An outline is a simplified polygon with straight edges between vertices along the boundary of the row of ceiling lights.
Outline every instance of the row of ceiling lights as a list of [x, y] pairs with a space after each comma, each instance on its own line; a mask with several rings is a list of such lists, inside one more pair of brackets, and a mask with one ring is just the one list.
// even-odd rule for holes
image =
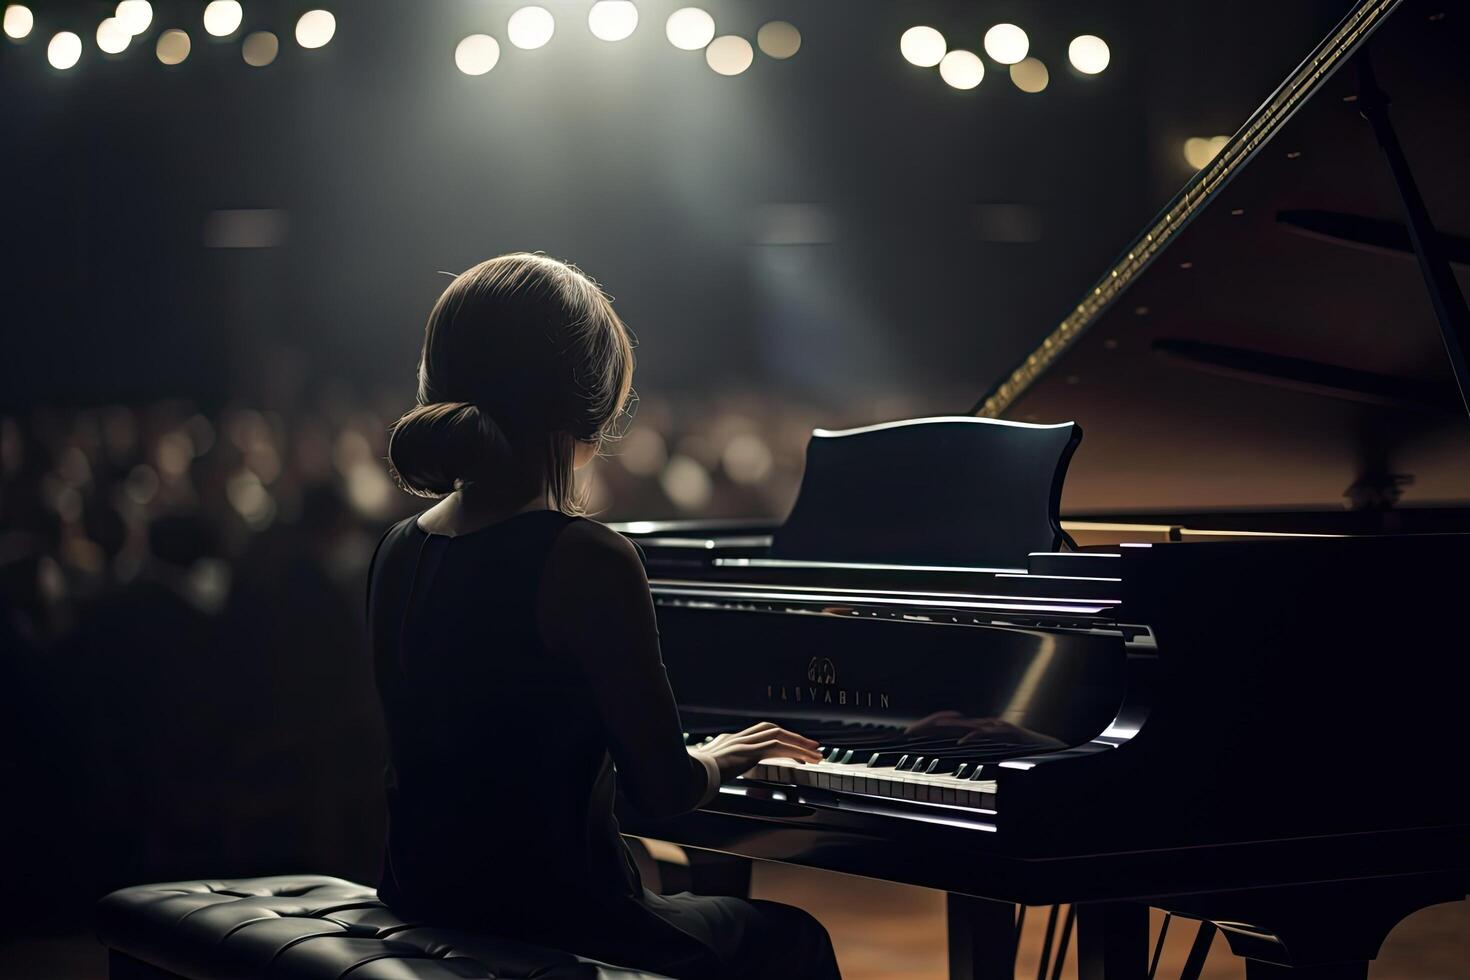
[[[715, 19], [702, 8], [684, 7], [671, 14], [664, 24], [668, 41], [680, 50], [704, 50], [709, 68], [723, 75], [739, 75], [753, 64], [755, 50], [747, 39], [733, 34], [716, 37]], [[900, 52], [916, 67], [937, 67], [942, 80], [958, 90], [974, 89], [984, 79], [985, 63], [975, 52], [949, 48], [943, 33], [929, 26], [914, 26], [900, 36]], [[1048, 86], [1049, 70], [1039, 59], [1028, 57], [1029, 37], [1015, 24], [997, 24], [984, 34], [983, 49], [992, 60], [1008, 68], [1012, 81], [1025, 92], [1040, 92]], [[149, 0], [120, 0], [112, 17], [102, 20], [96, 32], [97, 47], [106, 54], [120, 54], [152, 24], [153, 12]], [[595, 37], [612, 43], [634, 34], [640, 17], [633, 0], [597, 0], [588, 11], [588, 28]], [[506, 37], [513, 46], [531, 51], [547, 45], [555, 34], [556, 22], [550, 11], [540, 6], [525, 6], [512, 13], [506, 24]], [[456, 66], [467, 75], [482, 75], [493, 69], [500, 59], [500, 43], [491, 35], [475, 34], [462, 39], [455, 51]], [[1073, 38], [1067, 51], [1072, 66], [1083, 75], [1097, 75], [1107, 68], [1111, 56], [1106, 42], [1092, 34]], [[783, 20], [765, 24], [757, 34], [757, 45], [767, 56], [781, 60], [793, 56], [802, 44], [799, 30]], [[211, 0], [203, 11], [203, 27], [216, 38], [234, 35], [244, 21], [240, 0]], [[335, 17], [327, 10], [311, 10], [301, 16], [296, 25], [296, 40], [304, 48], [322, 48], [335, 34]], [[79, 62], [84, 48], [80, 36], [70, 31], [56, 32], [48, 46], [48, 61], [59, 70], [69, 70]], [[263, 66], [274, 61], [280, 45], [274, 34], [260, 30], [245, 37], [241, 53], [248, 65]], [[186, 31], [172, 27], [159, 35], [155, 54], [165, 64], [178, 64], [187, 58], [192, 44]], [[12, 3], [4, 9], [4, 32], [14, 40], [25, 39], [34, 29], [34, 16], [27, 6]]]
[[[985, 62], [975, 53], [965, 49], [951, 49], [945, 36], [933, 27], [921, 25], [909, 28], [900, 37], [900, 52], [907, 61], [918, 67], [937, 68], [942, 79], [953, 88], [967, 90], [977, 87], [985, 76]], [[1002, 23], [991, 27], [983, 37], [983, 50], [995, 62], [1008, 68], [1012, 80], [1022, 91], [1033, 93], [1043, 91], [1049, 83], [1050, 73], [1044, 62], [1028, 56], [1030, 41], [1025, 31], [1016, 24]], [[1094, 35], [1080, 35], [1072, 39], [1068, 48], [1068, 58], [1073, 68], [1085, 75], [1098, 75], [1110, 64], [1110, 51], [1105, 41]]]
[[[103, 19], [96, 30], [96, 43], [99, 50], [108, 55], [122, 54], [137, 38], [146, 34], [153, 22], [153, 9], [148, 0], [121, 0], [110, 17]], [[336, 27], [335, 17], [329, 10], [315, 9], [302, 14], [295, 26], [295, 38], [301, 47], [311, 49], [323, 47], [333, 39]], [[226, 38], [236, 33], [243, 23], [243, 9], [239, 0], [211, 0], [204, 9], [202, 21], [205, 32], [215, 37]], [[58, 70], [70, 70], [79, 63], [84, 49], [82, 37], [65, 29], [54, 34], [48, 43], [47, 54], [49, 63]], [[188, 58], [192, 45], [188, 32], [180, 28], [170, 28], [160, 32], [155, 45], [156, 58], [165, 65], [177, 65]], [[246, 63], [260, 68], [274, 61], [279, 49], [279, 39], [270, 31], [256, 31], [247, 35], [242, 42], [242, 55]], [[4, 11], [3, 30], [12, 40], [24, 40], [34, 31], [35, 19], [31, 10], [22, 4], [9, 4]]]
[[[689, 51], [704, 50], [708, 67], [720, 74], [730, 76], [741, 74], [753, 64], [756, 49], [743, 37], [733, 34], [716, 37], [716, 24], [709, 12], [697, 7], [686, 7], [674, 11], [665, 22], [665, 36], [674, 47]], [[622, 41], [632, 36], [639, 24], [638, 8], [631, 0], [597, 0], [588, 11], [588, 28], [596, 38], [609, 42]], [[510, 44], [520, 49], [533, 50], [546, 46], [555, 34], [556, 22], [551, 12], [542, 6], [527, 6], [514, 11], [507, 21], [505, 35]], [[499, 61], [501, 48], [496, 38], [486, 34], [474, 34], [462, 39], [455, 51], [455, 64], [465, 75], [483, 75], [492, 70]], [[802, 45], [798, 28], [784, 21], [771, 21], [761, 27], [756, 36], [756, 46], [767, 56], [780, 60], [792, 57]]]

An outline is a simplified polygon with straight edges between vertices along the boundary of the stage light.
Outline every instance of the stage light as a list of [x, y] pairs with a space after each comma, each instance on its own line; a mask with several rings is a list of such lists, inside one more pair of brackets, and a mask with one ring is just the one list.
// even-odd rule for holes
[[75, 68], [77, 62], [82, 59], [82, 40], [70, 31], [63, 31], [51, 38], [51, 43], [46, 45], [46, 58], [51, 64], [51, 68], [64, 72], [70, 68]]
[[496, 39], [487, 35], [477, 34], [468, 36], [460, 41], [455, 52], [455, 63], [459, 70], [467, 75], [476, 76], [486, 74], [495, 67], [500, 56], [500, 48]]
[[528, 6], [516, 10], [511, 16], [507, 24], [507, 35], [510, 42], [517, 47], [528, 50], [539, 49], [548, 43], [554, 35], [555, 23], [553, 15], [546, 8], [537, 6]]
[[1071, 63], [1079, 72], [1090, 75], [1099, 74], [1108, 67], [1110, 60], [1110, 51], [1108, 45], [1101, 38], [1091, 35], [1081, 35], [1071, 40], [1068, 50], [1068, 56]]
[[757, 33], [757, 44], [761, 51], [768, 56], [780, 60], [792, 57], [799, 51], [802, 40], [799, 30], [792, 24], [782, 21], [771, 21], [762, 26]]
[[334, 38], [336, 24], [334, 14], [322, 8], [305, 12], [297, 21], [295, 32], [296, 39], [301, 48], [316, 49], [323, 47]]
[[1187, 163], [1195, 170], [1200, 170], [1207, 166], [1224, 147], [1228, 140], [1228, 136], [1219, 135], [1211, 138], [1191, 137], [1185, 140], [1183, 146], [1183, 156]]
[[623, 40], [632, 35], [638, 23], [638, 11], [636, 5], [630, 0], [598, 0], [591, 8], [588, 15], [589, 29], [594, 36], [602, 40], [612, 42]]
[[750, 43], [743, 38], [736, 35], [726, 35], [712, 40], [706, 49], [706, 61], [710, 68], [721, 75], [732, 76], [740, 74], [747, 70], [753, 62], [754, 52]]
[[1035, 58], [1027, 58], [1009, 67], [1010, 75], [1013, 82], [1021, 91], [1034, 94], [1043, 91], [1049, 83], [1049, 71], [1044, 63]]
[[915, 26], [905, 31], [900, 40], [900, 50], [906, 60], [919, 67], [934, 67], [940, 64], [946, 53], [947, 45], [944, 36], [934, 28], [923, 26]]
[[1027, 55], [1029, 48], [1029, 39], [1024, 30], [1013, 24], [1003, 23], [991, 27], [985, 35], [983, 43], [985, 52], [998, 63], [1010, 65], [1022, 61]]
[[53, 36], [49, 43], [47, 55], [49, 63], [58, 70], [69, 70], [77, 64], [82, 52], [82, 42], [77, 34], [67, 31], [62, 31]]
[[156, 46], [156, 55], [159, 61], [166, 65], [178, 65], [188, 58], [191, 48], [191, 40], [185, 31], [177, 29], [170, 29], [165, 31], [159, 36]]
[[279, 40], [274, 33], [267, 31], [256, 31], [246, 36], [242, 44], [242, 56], [247, 65], [254, 67], [264, 67], [273, 63], [279, 53]]
[[131, 41], [132, 37], [118, 22], [114, 16], [103, 20], [97, 28], [96, 39], [99, 49], [108, 54], [119, 54], [127, 48]]
[[980, 84], [984, 76], [984, 65], [981, 59], [972, 52], [957, 49], [948, 52], [939, 64], [939, 72], [944, 81], [952, 87], [961, 90], [973, 89]]
[[151, 4], [146, 0], [122, 0], [116, 6], [114, 16], [121, 27], [133, 36], [137, 36], [145, 32], [151, 24], [153, 16]]
[[710, 14], [698, 7], [686, 7], [675, 11], [669, 17], [666, 23], [666, 35], [671, 44], [683, 50], [700, 50], [710, 44], [715, 34], [715, 23]]
[[243, 19], [243, 10], [238, 0], [211, 0], [204, 10], [203, 23], [205, 30], [211, 35], [218, 37], [227, 37], [239, 29]]
[[29, 8], [18, 4], [7, 5], [4, 12], [3, 23], [4, 33], [13, 40], [20, 40], [26, 38], [32, 31], [34, 24], [34, 17]]

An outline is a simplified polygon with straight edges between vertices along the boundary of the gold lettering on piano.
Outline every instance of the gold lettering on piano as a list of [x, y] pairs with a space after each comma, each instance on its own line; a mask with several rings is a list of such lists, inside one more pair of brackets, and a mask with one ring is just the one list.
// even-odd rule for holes
[[835, 664], [829, 657], [813, 657], [807, 666], [807, 685], [767, 684], [767, 700], [805, 704], [819, 704], [891, 710], [890, 694], [868, 690], [838, 687]]

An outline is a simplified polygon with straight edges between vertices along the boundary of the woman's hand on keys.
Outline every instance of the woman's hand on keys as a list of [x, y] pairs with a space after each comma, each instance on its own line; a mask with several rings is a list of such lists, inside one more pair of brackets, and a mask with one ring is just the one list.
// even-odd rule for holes
[[740, 732], [720, 734], [710, 741], [689, 750], [710, 756], [718, 766], [723, 780], [742, 774], [760, 762], [769, 759], [791, 759], [801, 763], [822, 761], [817, 742], [768, 722], [761, 722]]

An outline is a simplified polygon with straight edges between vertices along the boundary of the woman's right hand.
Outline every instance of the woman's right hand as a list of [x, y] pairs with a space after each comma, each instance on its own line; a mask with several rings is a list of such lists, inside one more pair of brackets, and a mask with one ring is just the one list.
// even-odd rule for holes
[[716, 762], [723, 780], [742, 774], [761, 761], [774, 758], [791, 759], [801, 763], [821, 761], [819, 743], [769, 722], [761, 722], [737, 733], [722, 733], [703, 745], [691, 747], [690, 751], [708, 756]]

